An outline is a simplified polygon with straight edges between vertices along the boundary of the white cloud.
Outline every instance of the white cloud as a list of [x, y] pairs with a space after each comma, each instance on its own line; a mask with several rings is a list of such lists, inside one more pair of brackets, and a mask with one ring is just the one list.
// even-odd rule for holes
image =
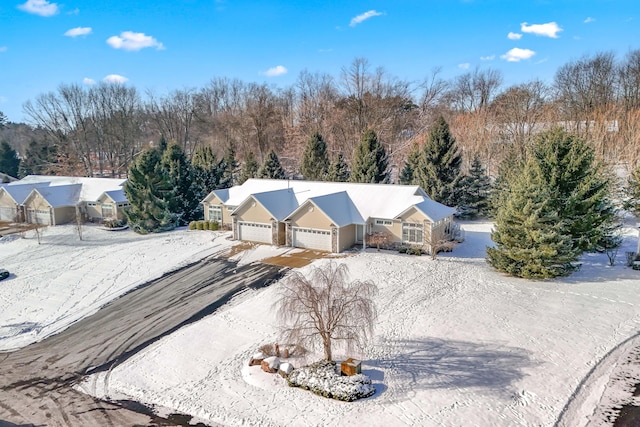
[[543, 24], [535, 24], [529, 25], [525, 22], [521, 24], [521, 31], [525, 33], [531, 33], [540, 36], [544, 36], [552, 38], [558, 38], [558, 33], [563, 31], [556, 22], [551, 22]]
[[121, 83], [126, 83], [129, 79], [123, 76], [116, 74], [110, 74], [103, 78], [103, 81], [107, 83], [118, 83], [123, 84]]
[[46, 0], [27, 0], [25, 4], [18, 5], [18, 8], [24, 11], [29, 13], [47, 17], [52, 16], [58, 13], [59, 9], [57, 3], [51, 3]]
[[92, 28], [90, 27], [78, 27], [70, 29], [63, 34], [66, 36], [71, 37], [84, 36], [92, 33]]
[[351, 19], [349, 26], [353, 27], [366, 20], [376, 16], [380, 16], [384, 14], [375, 10], [370, 10], [357, 16]]
[[0, 46], [0, 54], [1, 52], [5, 52], [9, 49], [5, 46]]
[[283, 75], [287, 73], [288, 71], [284, 66], [280, 65], [273, 67], [261, 74], [263, 74], [267, 76], [272, 77]]
[[519, 33], [509, 32], [507, 36], [509, 39], [513, 40], [517, 40], [521, 39], [522, 35], [522, 34]]
[[590, 23], [595, 21], [595, 19], [591, 17], [588, 17], [582, 22], [586, 23]]
[[[90, 78], [85, 77], [82, 82], [86, 85], [92, 85], [96, 84], [96, 81]], [[116, 75], [112, 75], [110, 76], [114, 76]], [[108, 75], [107, 77], [109, 77]], [[119, 77], [121, 77], [120, 75]]]
[[458, 64], [458, 68], [463, 69], [469, 69], [471, 64], [469, 63], [460, 63], [462, 64]]
[[506, 53], [500, 56], [501, 58], [509, 62], [518, 62], [522, 60], [528, 59], [535, 55], [535, 51], [528, 49], [513, 48]]
[[158, 50], [163, 50], [164, 48], [163, 44], [151, 36], [148, 36], [143, 33], [137, 33], [130, 31], [124, 31], [118, 36], [112, 36], [107, 39], [107, 44], [116, 49], [122, 49], [130, 51], [135, 51], [150, 47], [154, 47]]
[[483, 56], [482, 57], [481, 55], [480, 60], [485, 61], [490, 61], [495, 59], [495, 55], [491, 54], [493, 55]]

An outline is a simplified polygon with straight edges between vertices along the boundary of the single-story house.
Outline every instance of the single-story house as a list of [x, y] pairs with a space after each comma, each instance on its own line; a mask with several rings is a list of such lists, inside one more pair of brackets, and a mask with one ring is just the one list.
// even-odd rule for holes
[[123, 190], [124, 179], [74, 177], [30, 175], [20, 180], [4, 185], [0, 189], [0, 221], [22, 222], [52, 225], [57, 225], [75, 221], [79, 214], [83, 220], [100, 221], [107, 219], [123, 219], [123, 212], [129, 205]]
[[365, 246], [368, 238], [372, 236], [384, 237], [387, 246], [407, 245], [421, 247], [429, 252], [436, 241], [451, 237], [454, 209], [431, 200], [419, 186], [405, 185], [322, 182], [295, 180], [274, 180], [250, 179], [241, 185], [222, 190], [214, 190], [202, 201], [205, 220], [218, 222], [223, 226], [233, 229], [233, 239], [283, 246], [306, 248], [337, 253], [356, 245]]

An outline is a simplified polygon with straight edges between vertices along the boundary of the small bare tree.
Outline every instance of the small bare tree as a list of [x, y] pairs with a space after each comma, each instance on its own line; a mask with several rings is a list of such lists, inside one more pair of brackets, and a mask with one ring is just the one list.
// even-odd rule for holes
[[83, 239], [84, 216], [81, 210], [81, 209], [80, 205], [76, 206], [75, 218], [75, 224], [76, 232], [81, 242]]
[[372, 281], [361, 281], [347, 282], [348, 270], [347, 265], [331, 262], [321, 267], [314, 267], [308, 279], [298, 272], [293, 272], [286, 281], [277, 305], [277, 315], [283, 326], [282, 330], [285, 341], [305, 346], [309, 348], [317, 348], [321, 342], [326, 360], [332, 360], [332, 344], [336, 341], [343, 341], [349, 350], [355, 345], [361, 346], [371, 337], [377, 313], [372, 297], [377, 294], [377, 288]]

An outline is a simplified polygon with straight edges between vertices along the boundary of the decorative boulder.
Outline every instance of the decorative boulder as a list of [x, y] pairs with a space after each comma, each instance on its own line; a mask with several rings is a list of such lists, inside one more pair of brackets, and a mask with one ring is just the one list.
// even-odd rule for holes
[[279, 367], [280, 363], [279, 359], [275, 356], [271, 356], [263, 360], [261, 363], [262, 370], [269, 373], [276, 373]]
[[260, 352], [258, 352], [253, 355], [249, 362], [249, 366], [261, 365], [262, 361], [266, 358], [265, 357], [264, 353]]
[[278, 372], [282, 378], [287, 378], [289, 374], [293, 371], [294, 367], [291, 363], [286, 362], [281, 364], [280, 365], [278, 371]]

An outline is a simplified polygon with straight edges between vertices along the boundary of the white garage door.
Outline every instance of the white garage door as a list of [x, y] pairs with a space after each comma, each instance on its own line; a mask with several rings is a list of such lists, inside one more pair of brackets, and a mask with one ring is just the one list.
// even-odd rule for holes
[[15, 221], [16, 217], [16, 209], [13, 207], [0, 207], [0, 221]]
[[243, 222], [238, 222], [239, 232], [239, 240], [272, 244], [272, 228], [270, 224], [257, 223]]
[[308, 229], [304, 228], [297, 228], [293, 227], [293, 245], [296, 247], [321, 250], [332, 252], [331, 238], [331, 234], [329, 231]]
[[51, 216], [49, 210], [37, 210], [29, 209], [27, 213], [28, 217], [28, 222], [32, 224], [50, 225]]

